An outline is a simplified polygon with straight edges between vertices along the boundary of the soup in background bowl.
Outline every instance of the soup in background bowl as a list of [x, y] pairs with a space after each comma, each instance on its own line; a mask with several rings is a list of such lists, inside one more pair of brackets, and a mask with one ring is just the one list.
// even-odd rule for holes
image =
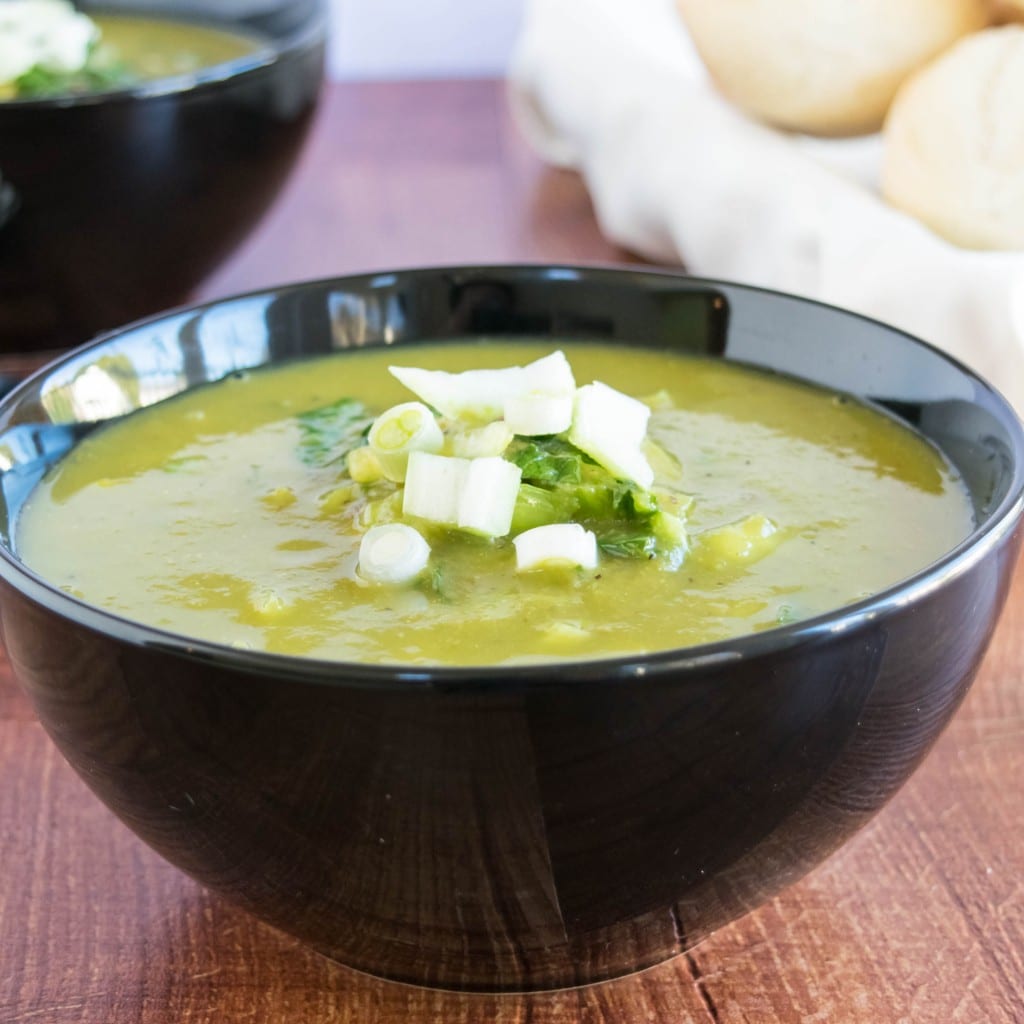
[[277, 195], [297, 157], [315, 108], [323, 72], [325, 17], [321, 0], [272, 0], [268, 3], [232, 5], [231, 13], [214, 1], [113, 0], [100, 4], [86, 1], [77, 6], [96, 17], [114, 51], [92, 82], [55, 83], [32, 72], [29, 94], [11, 98], [8, 84], [0, 101], [0, 347], [7, 352], [60, 348], [82, 343], [100, 332], [182, 302], [249, 233]]
[[[179, 311], [126, 328], [51, 365], [0, 403], [4, 538], [0, 554], [0, 616], [11, 662], [52, 738], [94, 791], [149, 844], [200, 881], [341, 962], [388, 978], [459, 989], [523, 990], [587, 983], [624, 974], [679, 953], [807, 872], [869, 819], [913, 771], [965, 695], [996, 623], [1021, 539], [1024, 445], [1020, 423], [999, 394], [943, 354], [889, 327], [802, 299], [666, 273], [560, 267], [482, 267], [403, 271], [297, 285]], [[297, 357], [368, 358], [382, 345], [395, 364], [416, 366], [427, 342], [482, 339], [554, 349], [582, 342], [613, 345], [623, 372], [608, 384], [630, 391], [630, 370], [661, 351], [743, 366], [736, 372], [790, 376], [867, 402], [916, 431], [970, 500], [967, 534], [901, 580], [825, 613], [714, 642], [609, 657], [470, 667], [333, 661], [237, 647], [140, 624], [66, 592], [21, 562], [13, 538], [24, 503], [59, 459], [129, 429], [131, 412], [158, 402], [191, 403], [202, 385], [238, 373], [302, 373]], [[123, 524], [105, 540], [114, 560], [139, 539]]]
[[0, 61], [0, 101], [74, 97], [143, 87], [157, 81], [162, 91], [174, 87], [168, 80], [183, 76], [222, 77], [242, 69], [239, 62], [254, 66], [273, 58], [269, 40], [255, 34], [177, 18], [81, 12], [67, 0], [11, 0], [0, 8], [0, 34], [4, 39], [4, 59]]

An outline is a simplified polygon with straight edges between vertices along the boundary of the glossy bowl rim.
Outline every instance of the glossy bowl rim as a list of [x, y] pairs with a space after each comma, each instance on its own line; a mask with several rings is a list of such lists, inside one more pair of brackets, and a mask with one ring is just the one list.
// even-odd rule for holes
[[[276, 295], [387, 277], [398, 279], [449, 274], [515, 274], [542, 277], [556, 271], [584, 277], [675, 279], [693, 285], [695, 290], [720, 288], [766, 295], [821, 308], [901, 336], [955, 367], [993, 400], [1004, 416], [1014, 456], [1013, 476], [1006, 494], [981, 525], [976, 525], [961, 542], [919, 571], [864, 599], [794, 623], [715, 642], [630, 655], [514, 664], [469, 666], [380, 664], [316, 658], [242, 649], [165, 630], [134, 621], [67, 594], [29, 568], [14, 553], [12, 544], [0, 542], [0, 579], [52, 613], [124, 643], [208, 663], [225, 669], [301, 682], [353, 688], [376, 687], [415, 690], [425, 687], [502, 692], [536, 683], [551, 685], [637, 683], [698, 673], [807, 644], [818, 644], [914, 604], [981, 562], [1024, 521], [1024, 424], [1000, 392], [972, 369], [934, 345], [887, 323], [819, 300], [754, 285], [690, 275], [677, 269], [594, 262], [587, 264], [526, 262], [491, 264], [447, 264], [367, 271], [270, 286], [170, 309], [104, 333], [45, 364], [0, 399], [0, 417], [18, 404], [22, 394], [67, 364], [138, 329], [186, 313], [197, 313], [250, 297]], [[270, 361], [253, 369], [275, 365]]]
[[[49, 110], [86, 108], [111, 104], [139, 103], [164, 97], [205, 92], [220, 85], [243, 80], [273, 66], [292, 53], [324, 45], [326, 40], [327, 18], [324, 0], [316, 0], [315, 12], [301, 27], [282, 39], [259, 49], [251, 54], [192, 71], [163, 77], [129, 86], [79, 94], [0, 100], [0, 117], [7, 111]], [[186, 21], [190, 19], [164, 17], [154, 13], [154, 19]], [[124, 11], [129, 16], [147, 16], [133, 11]]]

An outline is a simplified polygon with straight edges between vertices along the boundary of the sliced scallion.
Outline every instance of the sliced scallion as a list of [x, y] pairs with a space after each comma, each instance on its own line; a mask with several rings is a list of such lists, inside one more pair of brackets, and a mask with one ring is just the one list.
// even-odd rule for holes
[[403, 514], [446, 525], [457, 525], [460, 499], [465, 479], [471, 460], [415, 451], [409, 455], [403, 497]]
[[369, 582], [387, 584], [402, 583], [414, 578], [426, 567], [430, 554], [429, 545], [419, 532], [412, 527], [400, 522], [372, 527], [363, 537], [360, 544], [358, 570], [360, 576]]
[[518, 571], [537, 569], [576, 567], [587, 569], [596, 568], [599, 559], [595, 534], [576, 523], [561, 523], [542, 526], [526, 531], [514, 538]]
[[431, 410], [421, 402], [408, 402], [390, 408], [375, 419], [368, 436], [369, 445], [377, 457], [384, 475], [398, 483], [405, 479], [408, 460], [411, 452], [418, 451], [433, 453], [439, 452], [444, 444], [444, 435]]
[[458, 527], [486, 536], [499, 537], [507, 535], [511, 526], [521, 480], [521, 472], [519, 467], [499, 457], [471, 459], [464, 481], [458, 509]]

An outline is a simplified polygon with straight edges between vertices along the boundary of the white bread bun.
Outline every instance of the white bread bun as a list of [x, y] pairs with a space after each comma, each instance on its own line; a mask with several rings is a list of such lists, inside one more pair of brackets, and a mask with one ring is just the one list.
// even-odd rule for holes
[[997, 22], [1003, 22], [1024, 21], [1024, 0], [990, 0], [993, 17]]
[[823, 135], [852, 135], [878, 130], [899, 84], [912, 72], [961, 36], [989, 24], [988, 0], [675, 0], [697, 48], [719, 90], [745, 110], [779, 127]]
[[882, 177], [882, 194], [891, 204], [915, 216], [945, 238], [962, 247], [980, 249], [1024, 249], [1024, 27], [1015, 25], [987, 30], [966, 38], [906, 82], [899, 92], [886, 120]]

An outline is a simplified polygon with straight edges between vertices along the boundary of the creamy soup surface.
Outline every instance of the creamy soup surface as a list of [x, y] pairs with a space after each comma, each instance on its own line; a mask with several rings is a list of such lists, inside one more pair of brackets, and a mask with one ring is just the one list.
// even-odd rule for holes
[[[387, 372], [390, 363], [451, 370], [522, 365], [553, 351], [552, 344], [479, 342], [367, 350], [245, 373], [187, 392], [94, 432], [51, 471], [30, 498], [18, 522], [17, 551], [31, 568], [69, 593], [124, 617], [184, 635], [241, 647], [315, 657], [379, 663], [475, 665], [599, 657], [647, 652], [720, 640], [813, 616], [871, 595], [927, 566], [962, 540], [973, 526], [970, 498], [949, 462], [924, 440], [888, 416], [840, 395], [737, 365], [649, 350], [576, 343], [562, 345], [578, 384], [601, 381], [650, 405], [647, 450], [656, 478], [649, 491], [686, 531], [669, 558], [644, 548], [641, 532], [651, 520], [634, 494], [623, 522], [580, 521], [598, 535], [598, 565], [518, 571], [512, 535], [536, 524], [536, 508], [519, 508], [510, 534], [495, 539], [402, 516], [400, 487], [390, 482], [354, 483], [344, 449], [362, 445], [369, 417], [415, 397]], [[398, 519], [416, 525], [431, 547], [426, 570], [399, 586], [368, 582], [359, 572], [360, 542], [370, 526]], [[335, 431], [329, 409], [344, 408], [349, 420]], [[368, 418], [353, 417], [344, 398], [359, 400]], [[603, 471], [583, 460], [585, 475]]]

